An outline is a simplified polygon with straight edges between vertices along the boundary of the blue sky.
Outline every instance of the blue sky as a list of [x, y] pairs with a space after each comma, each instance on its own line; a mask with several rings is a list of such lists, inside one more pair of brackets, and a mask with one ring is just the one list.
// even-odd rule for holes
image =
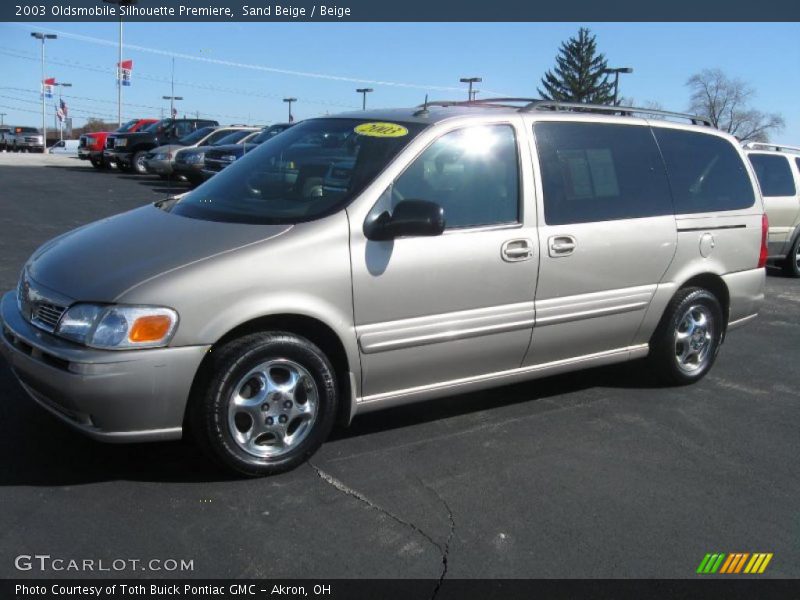
[[[701, 69], [715, 67], [747, 81], [758, 91], [753, 104], [761, 110], [782, 113], [788, 125], [776, 138], [787, 143], [800, 143], [800, 23], [683, 24], [657, 23], [608, 24], [562, 23], [375, 23], [127, 23], [124, 42], [142, 47], [125, 49], [124, 58], [134, 59], [133, 85], [125, 90], [125, 117], [158, 116], [167, 103], [160, 98], [169, 94], [170, 53], [178, 53], [175, 70], [176, 95], [185, 96], [179, 112], [215, 116], [221, 122], [267, 123], [286, 119], [286, 108], [280, 98], [296, 96], [295, 116], [302, 118], [361, 107], [356, 87], [374, 87], [367, 103], [371, 106], [403, 106], [421, 103], [427, 91], [431, 98], [463, 98], [466, 93], [442, 88], [459, 88], [459, 76], [483, 76], [482, 91], [533, 97], [543, 72], [553, 66], [558, 45], [584, 25], [590, 26], [611, 66], [631, 66], [635, 73], [622, 76], [620, 93], [639, 102], [656, 101], [669, 110], [685, 110], [688, 102], [687, 77]], [[34, 29], [63, 33], [47, 46], [47, 75], [74, 84], [64, 91], [77, 124], [90, 115], [116, 119], [116, 88], [112, 70], [117, 58], [117, 23], [42, 23], [34, 25], [4, 23], [0, 25], [0, 110], [9, 124], [38, 124], [39, 44], [28, 35]], [[280, 73], [269, 69], [282, 69], [298, 73]]]

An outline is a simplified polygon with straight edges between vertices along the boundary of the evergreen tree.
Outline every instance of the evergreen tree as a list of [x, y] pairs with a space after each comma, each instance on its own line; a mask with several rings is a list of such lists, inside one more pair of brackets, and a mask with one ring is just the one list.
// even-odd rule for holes
[[580, 28], [577, 38], [573, 37], [562, 43], [556, 59], [556, 68], [552, 71], [548, 70], [541, 81], [543, 89], [539, 88], [538, 92], [543, 99], [570, 102], [577, 102], [599, 104], [613, 104], [613, 83], [603, 71], [608, 67], [604, 54], [597, 54], [595, 36], [586, 28]]

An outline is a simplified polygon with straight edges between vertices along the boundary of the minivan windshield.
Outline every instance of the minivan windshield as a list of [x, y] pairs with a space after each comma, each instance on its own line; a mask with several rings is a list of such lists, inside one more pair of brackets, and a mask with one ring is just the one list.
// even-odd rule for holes
[[210, 143], [209, 145], [214, 146], [218, 146], [234, 144], [238, 143], [239, 141], [248, 136], [253, 134], [253, 132], [248, 130], [238, 130], [240, 131], [235, 131], [217, 140]]
[[206, 127], [203, 127], [194, 131], [179, 139], [177, 143], [183, 145], [192, 145], [201, 140], [214, 131], [215, 127], [210, 126]]
[[202, 185], [165, 209], [182, 216], [207, 220], [255, 224], [292, 223], [312, 220], [335, 212], [368, 185], [401, 150], [424, 129], [425, 124], [407, 123], [390, 123], [344, 118], [321, 118], [304, 121], [265, 142]]

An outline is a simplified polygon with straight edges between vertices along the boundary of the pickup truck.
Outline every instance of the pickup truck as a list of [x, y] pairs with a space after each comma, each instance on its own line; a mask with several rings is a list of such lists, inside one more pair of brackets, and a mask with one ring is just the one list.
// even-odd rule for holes
[[157, 121], [157, 119], [134, 119], [126, 123], [113, 132], [93, 132], [82, 135], [79, 140], [78, 155], [81, 160], [91, 160], [92, 166], [99, 169], [104, 169], [110, 166], [109, 162], [104, 158], [103, 153], [108, 135], [115, 133], [123, 133], [139, 131]]
[[148, 152], [157, 147], [175, 143], [181, 138], [200, 128], [210, 126], [219, 126], [218, 122], [214, 120], [191, 118], [177, 119], [167, 118], [152, 124], [140, 131], [128, 133], [121, 133], [108, 136], [103, 154], [105, 159], [116, 163], [121, 170], [141, 174], [146, 174], [146, 161]]
[[0, 127], [0, 151], [5, 151], [7, 148], [10, 149], [11, 141], [14, 136], [14, 127], [4, 125]]
[[44, 153], [45, 149], [45, 144], [41, 130], [34, 127], [23, 127], [14, 127], [14, 134], [11, 140], [11, 145], [6, 147], [15, 152], [35, 152]]

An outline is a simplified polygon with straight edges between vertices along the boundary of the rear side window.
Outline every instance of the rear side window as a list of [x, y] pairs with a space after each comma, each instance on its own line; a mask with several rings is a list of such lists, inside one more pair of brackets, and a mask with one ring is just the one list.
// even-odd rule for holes
[[795, 196], [796, 190], [788, 159], [782, 156], [777, 155], [759, 154], [750, 154], [749, 157], [756, 173], [763, 196]]
[[689, 131], [656, 127], [653, 131], [663, 155], [675, 204], [675, 213], [680, 214], [733, 210], [751, 207], [756, 202], [752, 184], [740, 155], [729, 141], [717, 136]]
[[534, 125], [534, 129], [542, 176], [545, 222], [552, 225], [636, 218], [672, 214], [673, 208], [663, 163], [650, 130], [647, 126], [582, 123], [539, 122]]

